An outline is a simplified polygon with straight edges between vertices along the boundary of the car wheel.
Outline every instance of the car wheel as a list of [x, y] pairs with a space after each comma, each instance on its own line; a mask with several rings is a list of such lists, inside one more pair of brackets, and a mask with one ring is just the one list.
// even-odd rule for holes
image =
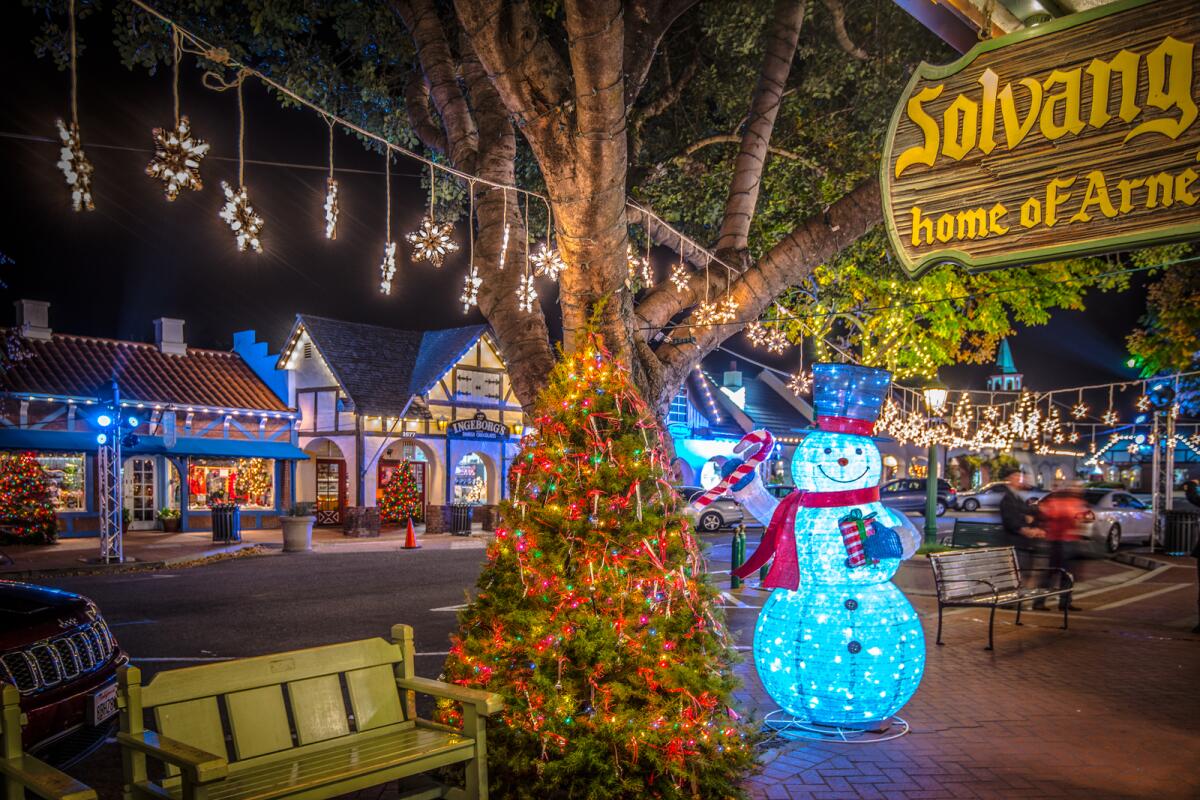
[[945, 502], [938, 500], [935, 506], [935, 515], [939, 517], [945, 515], [947, 508]]
[[973, 512], [979, 510], [979, 502], [972, 498], [973, 499], [968, 499], [963, 502], [963, 510], [967, 512]]
[[703, 514], [699, 519], [697, 526], [700, 530], [707, 532], [716, 532], [722, 527], [723, 521], [720, 515], [717, 512], [711, 511]]
[[1119, 549], [1121, 538], [1121, 532], [1119, 524], [1113, 524], [1107, 534], [1105, 541], [1105, 545], [1107, 553], [1114, 553]]

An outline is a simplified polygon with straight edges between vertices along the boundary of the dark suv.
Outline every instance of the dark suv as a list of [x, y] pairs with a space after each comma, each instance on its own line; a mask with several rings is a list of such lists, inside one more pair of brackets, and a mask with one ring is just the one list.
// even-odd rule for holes
[[[900, 511], [924, 513], [926, 506], [926, 479], [905, 478], [883, 484], [880, 488], [880, 499], [883, 504]], [[936, 515], [941, 516], [949, 509], [954, 509], [957, 505], [957, 493], [946, 480], [938, 479]]]
[[22, 695], [21, 707], [28, 720], [23, 737], [26, 750], [61, 766], [81, 758], [104, 741], [110, 730], [117, 710], [116, 691], [116, 669], [127, 661], [95, 604], [86, 598], [66, 591], [24, 583], [0, 580], [0, 679], [15, 686]]

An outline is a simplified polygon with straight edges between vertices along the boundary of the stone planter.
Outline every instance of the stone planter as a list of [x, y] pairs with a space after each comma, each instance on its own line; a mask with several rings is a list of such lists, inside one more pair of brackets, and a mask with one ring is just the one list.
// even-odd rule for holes
[[283, 538], [284, 552], [307, 552], [312, 550], [312, 531], [316, 516], [280, 516]]
[[161, 523], [163, 531], [168, 533], [179, 532], [181, 527], [181, 521], [180, 517], [170, 518], [160, 518], [159, 521]]

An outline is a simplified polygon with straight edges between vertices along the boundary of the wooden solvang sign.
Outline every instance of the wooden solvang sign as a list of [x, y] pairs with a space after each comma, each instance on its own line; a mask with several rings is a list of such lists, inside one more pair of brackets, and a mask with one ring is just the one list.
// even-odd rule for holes
[[1125, 0], [979, 44], [955, 63], [940, 67], [922, 64], [911, 79], [893, 117], [885, 145], [881, 167], [885, 218], [893, 248], [912, 277], [938, 263], [954, 262], [976, 270], [1200, 237], [1200, 133], [1196, 78], [1200, 70], [1200, 0]]

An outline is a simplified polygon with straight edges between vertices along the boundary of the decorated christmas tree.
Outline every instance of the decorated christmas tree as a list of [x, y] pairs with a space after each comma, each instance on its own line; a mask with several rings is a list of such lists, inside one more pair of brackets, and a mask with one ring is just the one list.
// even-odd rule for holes
[[57, 521], [49, 496], [49, 486], [44, 470], [31, 453], [13, 454], [0, 452], [0, 539], [9, 543], [30, 544], [50, 543], [56, 539]]
[[[446, 668], [447, 680], [501, 694], [506, 707], [488, 726], [489, 779], [494, 798], [722, 798], [741, 795], [737, 784], [754, 763], [749, 732], [730, 707], [733, 658], [714, 590], [706, 578], [701, 553], [678, 497], [666, 480], [667, 466], [661, 432], [651, 411], [636, 393], [626, 371], [594, 339], [558, 364], [537, 406], [536, 433], [526, 438], [509, 474], [509, 499], [500, 505], [501, 521], [478, 582], [478, 596], [461, 612]], [[441, 717], [452, 725], [462, 721], [457, 707], [443, 703]]]
[[392, 524], [405, 523], [410, 519], [418, 520], [421, 516], [421, 491], [407, 459], [394, 471], [384, 485], [380, 506], [380, 515], [383, 522]]
[[266, 460], [257, 458], [238, 459], [233, 484], [233, 497], [236, 502], [252, 505], [267, 505], [272, 483], [271, 471]]

